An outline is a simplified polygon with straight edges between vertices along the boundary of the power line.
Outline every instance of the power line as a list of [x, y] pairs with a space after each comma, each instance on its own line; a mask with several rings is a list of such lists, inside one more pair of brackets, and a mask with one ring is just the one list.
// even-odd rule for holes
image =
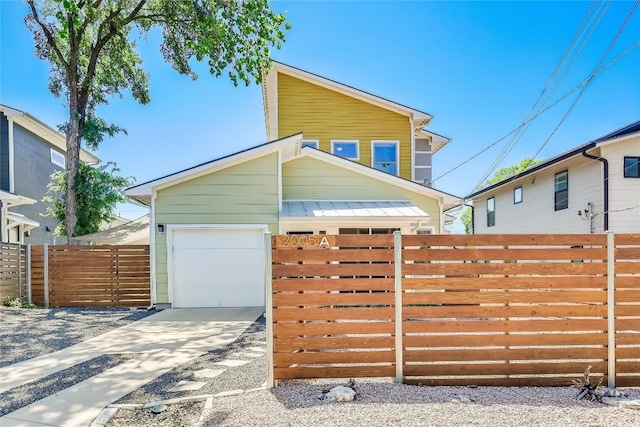
[[[541, 110], [528, 120], [497, 140], [467, 159], [432, 180], [434, 182], [453, 172], [476, 158], [516, 132], [525, 124], [529, 123], [571, 95], [577, 90], [584, 86], [586, 81], [584, 81], [577, 85], [564, 95], [556, 100], [554, 103]], [[615, 58], [597, 72], [594, 77], [596, 77], [632, 51], [640, 46], [640, 41], [635, 43], [617, 57]]]
[[639, 1], [636, 1], [629, 13], [605, 52], [589, 78], [585, 82], [585, 84], [572, 104], [555, 128], [549, 136], [534, 155], [531, 159], [535, 159], [537, 156], [548, 143], [566, 119], [584, 93], [586, 89], [597, 73], [602, 64], [613, 47], [614, 46], [623, 30], [626, 26], [638, 5]]
[[[594, 31], [606, 13], [610, 4], [605, 2], [591, 19], [588, 19], [595, 3], [593, 3], [584, 18], [580, 26], [576, 31], [573, 38], [566, 49], [564, 54], [553, 73], [524, 120], [525, 122], [536, 107], [557, 74], [562, 68], [567, 60], [572, 56], [572, 58], [561, 77], [557, 80], [552, 90], [542, 104], [540, 108], [544, 108], [550, 97], [555, 91], [570, 69], [581, 52]], [[506, 146], [502, 150], [488, 168], [476, 185], [475, 188], [479, 187], [503, 161], [506, 157], [520, 141], [533, 122], [531, 120], [522, 130], [514, 135]], [[584, 40], [581, 46], [574, 52], [579, 41], [587, 31], [591, 25], [591, 30]], [[592, 24], [597, 18], [597, 22], [593, 25]], [[589, 20], [588, 24], [584, 25], [587, 20]]]

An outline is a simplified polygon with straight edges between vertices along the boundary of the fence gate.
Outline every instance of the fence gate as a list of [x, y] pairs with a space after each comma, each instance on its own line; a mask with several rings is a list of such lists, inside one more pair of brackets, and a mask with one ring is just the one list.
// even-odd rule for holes
[[273, 379], [384, 376], [411, 384], [448, 385], [569, 385], [590, 363], [593, 378], [607, 377], [609, 385], [640, 386], [640, 235], [394, 235], [321, 236], [274, 236], [272, 243], [272, 282], [268, 329], [273, 339]]
[[0, 299], [11, 298], [19, 298], [24, 300], [28, 299], [29, 269], [27, 254], [27, 247], [24, 245], [8, 243], [0, 243]]

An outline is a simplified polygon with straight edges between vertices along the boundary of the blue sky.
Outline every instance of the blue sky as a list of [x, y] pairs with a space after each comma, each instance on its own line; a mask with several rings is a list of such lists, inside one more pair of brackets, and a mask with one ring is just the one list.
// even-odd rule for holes
[[[592, 3], [576, 1], [528, 2], [394, 2], [326, 1], [298, 2], [274, 1], [271, 7], [286, 14], [293, 27], [281, 50], [273, 52], [272, 58], [435, 115], [429, 129], [453, 140], [434, 157], [434, 179], [516, 128], [528, 113], [555, 68]], [[138, 184], [266, 141], [260, 86], [236, 87], [226, 78], [215, 79], [199, 66], [199, 81], [177, 75], [160, 57], [157, 37], [147, 41], [140, 41], [140, 49], [151, 77], [151, 104], [142, 107], [126, 95], [99, 109], [100, 116], [129, 130], [127, 134], [105, 141], [96, 154], [105, 161], [115, 161], [125, 175], [134, 176]], [[640, 117], [640, 47], [633, 50], [593, 80], [560, 128], [537, 157], [547, 158], [595, 138]], [[48, 64], [34, 58], [32, 37], [22, 22], [27, 7], [17, 0], [0, 1], [0, 102], [30, 113], [52, 126], [64, 121], [67, 113], [62, 100], [55, 99], [47, 89]], [[553, 102], [590, 76], [635, 3], [631, 1], [613, 1], [552, 97]], [[500, 167], [508, 166], [534, 155], [554, 130], [575, 99], [575, 94], [537, 118]], [[434, 182], [435, 187], [462, 197], [471, 192], [508, 140], [504, 141], [459, 169]], [[640, 11], [636, 11], [604, 61], [605, 65], [640, 40]], [[122, 206], [119, 214], [133, 219], [143, 213], [138, 207]]]

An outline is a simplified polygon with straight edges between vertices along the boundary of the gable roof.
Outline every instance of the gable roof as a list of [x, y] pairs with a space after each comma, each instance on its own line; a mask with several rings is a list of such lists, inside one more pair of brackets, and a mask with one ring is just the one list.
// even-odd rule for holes
[[[5, 105], [0, 104], [0, 112], [10, 118], [16, 123], [55, 146], [66, 154], [66, 138], [56, 130], [51, 127], [30, 114]], [[80, 148], [80, 160], [87, 164], [95, 164], [100, 162], [100, 159], [85, 149]]]
[[404, 178], [384, 172], [362, 164], [312, 147], [306, 146], [301, 149], [301, 157], [307, 156], [333, 164], [339, 167], [343, 167], [390, 184], [432, 197], [441, 198], [444, 204], [449, 205], [455, 204], [460, 198], [449, 193], [426, 186]]
[[150, 206], [150, 201], [154, 191], [171, 186], [220, 170], [275, 152], [280, 152], [282, 161], [286, 162], [304, 156], [310, 156], [336, 165], [340, 167], [344, 167], [391, 184], [408, 189], [415, 192], [442, 199], [444, 204], [452, 204], [459, 200], [459, 197], [434, 189], [394, 175], [389, 174], [344, 158], [309, 147], [301, 147], [303, 134], [300, 133], [265, 143], [225, 156], [149, 181], [125, 189], [125, 196], [146, 206]]
[[222, 169], [280, 150], [284, 149], [288, 155], [294, 155], [299, 154], [302, 140], [302, 133], [281, 138], [281, 139], [264, 143], [212, 160], [208, 161], [174, 173], [130, 187], [125, 190], [125, 196], [142, 203], [142, 204], [149, 207], [149, 200], [146, 199], [159, 189], [169, 187], [213, 172]]
[[[267, 136], [268, 140], [274, 138], [277, 127], [277, 74], [282, 73], [296, 78], [363, 101], [400, 114], [410, 117], [413, 123], [414, 131], [418, 132], [428, 125], [433, 118], [432, 114], [410, 107], [353, 87], [289, 65], [273, 60], [272, 59], [270, 71], [263, 77], [263, 103]], [[445, 145], [450, 139], [434, 133], [438, 138], [443, 138], [447, 141], [438, 140], [438, 149]]]
[[568, 151], [555, 156], [539, 164], [533, 166], [525, 170], [519, 174], [501, 181], [490, 186], [465, 196], [465, 201], [509, 183], [515, 180], [526, 176], [560, 162], [575, 156], [580, 155], [588, 150], [595, 148], [606, 143], [616, 142], [633, 136], [640, 133], [640, 118], [632, 123], [628, 124], [587, 143], [583, 144]]

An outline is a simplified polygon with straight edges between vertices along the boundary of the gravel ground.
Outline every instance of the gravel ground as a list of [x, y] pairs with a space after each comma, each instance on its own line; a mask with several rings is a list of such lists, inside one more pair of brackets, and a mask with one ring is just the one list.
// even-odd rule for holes
[[155, 313], [157, 311], [137, 310], [132, 310], [125, 308], [69, 308], [35, 309], [12, 308], [0, 306], [0, 322], [2, 326], [0, 330], [0, 368], [26, 360], [44, 355], [81, 342]]
[[[613, 407], [593, 402], [575, 401], [576, 390], [566, 387], [544, 388], [540, 387], [522, 388], [479, 387], [474, 389], [463, 387], [421, 387], [389, 383], [356, 381], [357, 396], [355, 402], [339, 403], [326, 403], [317, 398], [329, 386], [320, 384], [300, 385], [293, 383], [272, 390], [215, 399], [212, 413], [205, 418], [204, 426], [334, 426], [338, 425], [359, 426], [493, 426], [560, 426], [564, 427], [605, 426], [627, 427], [640, 425], [640, 411]], [[468, 404], [450, 402], [457, 395], [467, 396], [475, 402]], [[640, 397], [640, 389], [628, 390], [631, 397]], [[331, 385], [345, 385], [338, 382]]]
[[[213, 408], [204, 415], [204, 426], [329, 426], [340, 425], [367, 426], [507, 426], [640, 426], [640, 411], [613, 407], [593, 402], [576, 401], [576, 390], [568, 387], [541, 388], [455, 387], [423, 387], [393, 384], [388, 380], [357, 380], [356, 385], [356, 401], [347, 403], [326, 403], [318, 397], [330, 387], [345, 383], [339, 380], [287, 381], [274, 390], [257, 391], [236, 396], [215, 398]], [[76, 308], [27, 310], [2, 307], [0, 311], [0, 319], [3, 326], [0, 331], [0, 366], [5, 366], [61, 349], [154, 313], [145, 310]], [[172, 398], [210, 394], [237, 389], [259, 388], [265, 379], [266, 357], [252, 358], [247, 354], [265, 346], [264, 319], [260, 318], [233, 343], [176, 368], [121, 399], [118, 403], [145, 403]], [[149, 410], [120, 410], [107, 427], [192, 426], [203, 411], [204, 402], [171, 405], [159, 415], [151, 414]], [[29, 387], [37, 387], [28, 391], [14, 389], [0, 396], [4, 408], [6, 399], [18, 401], [11, 393], [24, 398], [24, 392], [36, 395], [41, 390], [93, 375], [120, 361], [121, 354], [98, 358], [52, 376]], [[167, 390], [181, 381], [199, 381], [207, 383], [199, 390], [174, 393]], [[195, 377], [194, 372], [205, 368], [225, 370], [221, 375], [210, 379]], [[226, 359], [249, 360], [247, 364], [235, 367], [225, 367], [216, 363]], [[455, 396], [466, 396], [473, 401], [468, 404], [451, 402]], [[640, 387], [626, 390], [632, 398], [640, 399]]]

